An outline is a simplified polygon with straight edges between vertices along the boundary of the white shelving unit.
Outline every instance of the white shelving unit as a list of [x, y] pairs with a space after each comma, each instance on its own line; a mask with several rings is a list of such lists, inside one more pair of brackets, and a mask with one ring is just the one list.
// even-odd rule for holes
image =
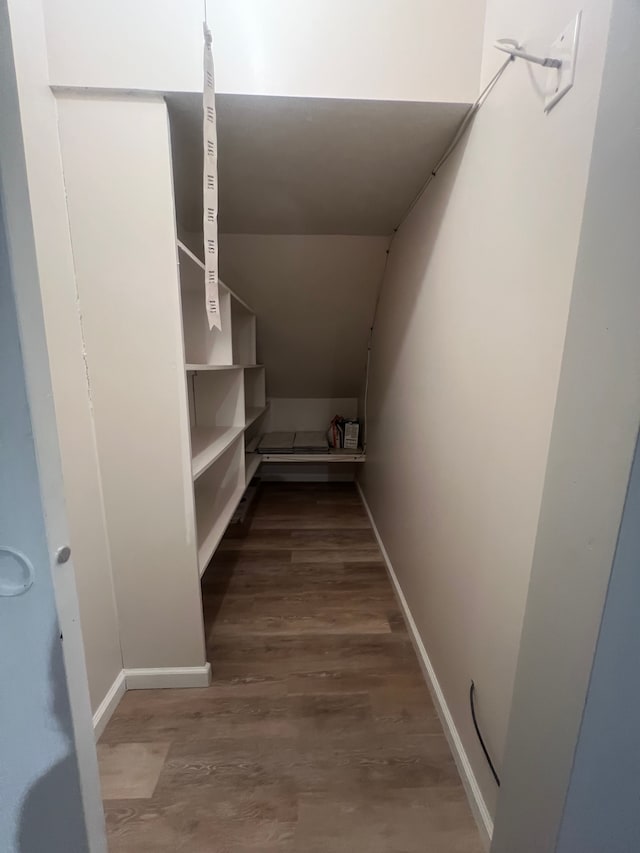
[[198, 543], [198, 560], [200, 575], [204, 573], [239, 503], [246, 488], [243, 444], [240, 436], [216, 461], [196, 483], [195, 491], [196, 520]]
[[334, 449], [326, 453], [315, 453], [311, 454], [297, 453], [271, 454], [253, 454], [260, 457], [261, 462], [294, 463], [360, 463], [366, 461], [366, 457], [364, 453], [360, 451], [353, 451], [341, 449]]
[[365, 455], [361, 451], [335, 450], [325, 454], [259, 454], [256, 448], [263, 429], [263, 418], [268, 409], [265, 368], [256, 361], [256, 316], [249, 306], [223, 282], [219, 286], [222, 329], [209, 329], [205, 310], [203, 262], [179, 240], [178, 251], [186, 373], [189, 407], [191, 462], [199, 572], [203, 575], [245, 491], [263, 463], [273, 463], [272, 469], [281, 463], [349, 464], [365, 462]]
[[218, 427], [210, 428], [193, 426], [191, 430], [192, 472], [194, 482], [217, 460], [238, 437], [243, 429], [239, 427]]
[[240, 369], [246, 367], [246, 365], [238, 365], [230, 364], [226, 365], [210, 364], [197, 364], [187, 363], [185, 366], [187, 372], [211, 371], [230, 370]]
[[222, 283], [219, 288], [219, 295], [222, 330], [210, 329], [204, 305], [204, 264], [183, 244], [178, 240], [178, 254], [181, 294], [182, 315], [184, 334], [185, 360], [187, 364], [210, 365], [214, 370], [233, 366], [231, 319], [231, 293]]
[[245, 410], [245, 429], [246, 429], [253, 425], [267, 410], [267, 405], [260, 407], [247, 407]]
[[204, 287], [204, 263], [179, 240], [178, 252], [190, 427], [191, 466], [200, 575], [205, 571], [249, 483], [259, 468], [262, 459], [246, 452], [247, 434], [267, 410], [264, 366], [256, 364], [256, 317], [250, 307], [221, 281], [219, 287], [222, 329], [209, 329], [205, 310]]

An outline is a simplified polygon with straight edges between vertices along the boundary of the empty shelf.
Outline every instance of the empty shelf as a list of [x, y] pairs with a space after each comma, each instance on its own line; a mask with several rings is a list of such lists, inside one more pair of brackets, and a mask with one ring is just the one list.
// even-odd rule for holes
[[192, 427], [191, 434], [192, 464], [192, 472], [194, 481], [211, 466], [243, 431], [243, 427]]
[[202, 576], [218, 545], [245, 491], [245, 484], [243, 481], [227, 501], [223, 492], [219, 490], [213, 491], [206, 490], [197, 496], [196, 503], [197, 529], [198, 533], [198, 559], [200, 575]]
[[255, 422], [266, 410], [267, 405], [259, 407], [247, 407], [245, 414], [245, 429]]
[[229, 370], [238, 370], [243, 369], [244, 365], [226, 365], [204, 364], [197, 364], [189, 363], [185, 365], [186, 372], [212, 371]]

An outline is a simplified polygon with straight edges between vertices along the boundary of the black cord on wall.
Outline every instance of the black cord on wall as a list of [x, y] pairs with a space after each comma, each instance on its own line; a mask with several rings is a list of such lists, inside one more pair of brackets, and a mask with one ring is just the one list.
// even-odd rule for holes
[[499, 788], [500, 786], [500, 780], [481, 734], [477, 720], [475, 710], [475, 703], [474, 699], [475, 695], [475, 686], [473, 680], [471, 680], [469, 695], [472, 718], [476, 733], [485, 756], [496, 783]]

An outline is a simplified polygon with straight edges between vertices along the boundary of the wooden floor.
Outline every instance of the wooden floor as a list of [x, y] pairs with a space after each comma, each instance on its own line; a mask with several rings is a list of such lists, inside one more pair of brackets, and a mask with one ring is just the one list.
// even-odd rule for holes
[[214, 680], [208, 689], [127, 692], [100, 741], [99, 754], [111, 853], [398, 853], [480, 853], [482, 847], [456, 769], [424, 682], [363, 507], [353, 485], [263, 485], [244, 535], [227, 535], [203, 580], [208, 649]]

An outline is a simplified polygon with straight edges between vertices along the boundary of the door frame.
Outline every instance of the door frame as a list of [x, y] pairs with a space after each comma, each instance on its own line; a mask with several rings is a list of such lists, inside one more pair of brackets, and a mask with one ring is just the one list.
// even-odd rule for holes
[[32, 424], [46, 534], [59, 623], [64, 638], [63, 649], [84, 810], [90, 853], [107, 853], [106, 837], [95, 742], [73, 561], [58, 562], [56, 556], [69, 542], [57, 432], [41, 298], [37, 251], [31, 211], [26, 147], [27, 141], [23, 134], [22, 98], [27, 94], [19, 88], [16, 57], [27, 53], [32, 64], [40, 49], [39, 60], [46, 62], [43, 15], [39, 0], [22, 0], [18, 3], [0, 0], [0, 183], [4, 212], [4, 225], [11, 271], [27, 393]]

